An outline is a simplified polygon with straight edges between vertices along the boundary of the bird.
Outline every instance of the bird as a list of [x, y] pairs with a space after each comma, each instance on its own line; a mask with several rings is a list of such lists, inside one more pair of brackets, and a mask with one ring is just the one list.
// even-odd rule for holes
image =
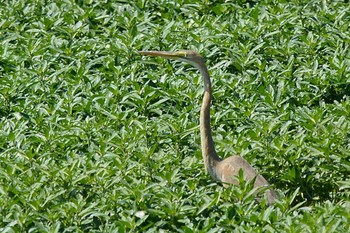
[[203, 80], [204, 91], [200, 113], [200, 127], [201, 149], [206, 171], [208, 172], [214, 181], [223, 183], [223, 187], [228, 187], [229, 184], [240, 185], [237, 177], [242, 169], [245, 181], [251, 181], [255, 179], [254, 184], [254, 188], [260, 189], [266, 186], [266, 195], [268, 204], [273, 204], [278, 198], [276, 193], [267, 180], [254, 169], [243, 157], [236, 155], [223, 159], [218, 156], [215, 148], [212, 133], [210, 119], [210, 110], [212, 98], [212, 87], [209, 72], [204, 59], [198, 52], [191, 50], [179, 50], [174, 52], [162, 51], [139, 51], [140, 54], [146, 56], [153, 56], [182, 61], [190, 64], [199, 70]]

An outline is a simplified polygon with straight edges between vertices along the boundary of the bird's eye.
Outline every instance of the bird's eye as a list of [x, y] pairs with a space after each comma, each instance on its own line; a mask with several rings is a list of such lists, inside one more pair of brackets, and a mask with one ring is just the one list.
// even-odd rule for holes
[[186, 52], [182, 51], [180, 51], [179, 54], [181, 57], [186, 58], [188, 57], [188, 54]]

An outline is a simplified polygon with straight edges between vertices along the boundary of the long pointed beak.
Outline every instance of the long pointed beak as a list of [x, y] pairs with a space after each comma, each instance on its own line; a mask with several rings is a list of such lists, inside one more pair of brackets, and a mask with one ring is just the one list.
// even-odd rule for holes
[[180, 52], [175, 52], [159, 51], [139, 51], [140, 54], [148, 56], [156, 56], [171, 59], [175, 59], [184, 58], [185, 56], [186, 55]]

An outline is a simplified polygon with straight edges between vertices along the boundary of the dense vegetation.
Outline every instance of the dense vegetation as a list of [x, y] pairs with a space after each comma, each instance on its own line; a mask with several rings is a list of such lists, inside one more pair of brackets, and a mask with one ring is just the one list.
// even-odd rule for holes
[[[226, 232], [350, 232], [350, 203], [349, 199], [350, 179], [350, 7], [348, 1], [196, 1], [192, 0], [84, 1], [34, 1], [16, 0], [1, 2], [0, 10], [0, 232]], [[204, 170], [200, 149], [198, 118], [203, 87], [198, 71], [188, 65], [156, 58], [142, 58], [136, 50], [157, 50], [195, 49], [205, 57], [211, 73], [214, 88], [212, 112], [212, 125], [218, 153], [222, 157], [240, 153], [275, 186], [281, 197], [281, 201], [272, 206], [257, 202], [251, 194], [251, 184], [242, 183], [240, 187], [224, 188], [211, 180]]]

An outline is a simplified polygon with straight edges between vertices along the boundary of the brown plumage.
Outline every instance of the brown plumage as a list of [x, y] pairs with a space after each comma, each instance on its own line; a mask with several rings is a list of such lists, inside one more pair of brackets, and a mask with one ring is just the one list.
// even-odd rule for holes
[[[263, 176], [259, 175], [253, 167], [243, 158], [239, 156], [232, 156], [223, 160], [219, 158], [215, 150], [214, 143], [212, 137], [210, 122], [210, 108], [212, 96], [211, 83], [209, 73], [204, 61], [201, 55], [194, 51], [183, 50], [183, 51], [172, 52], [158, 51], [140, 51], [141, 55], [153, 56], [157, 56], [170, 59], [180, 60], [189, 63], [197, 68], [200, 72], [202, 76], [204, 85], [204, 94], [200, 114], [200, 125], [201, 147], [204, 162], [206, 169], [214, 180], [221, 182], [223, 182], [226, 188], [228, 182], [237, 186], [238, 182], [233, 176], [238, 176], [240, 169], [242, 169], [244, 176], [247, 181], [250, 181], [255, 178], [254, 188], [257, 188], [265, 186], [269, 186], [269, 184]], [[277, 196], [274, 190], [270, 187], [266, 192], [268, 204], [271, 204], [277, 200]]]

